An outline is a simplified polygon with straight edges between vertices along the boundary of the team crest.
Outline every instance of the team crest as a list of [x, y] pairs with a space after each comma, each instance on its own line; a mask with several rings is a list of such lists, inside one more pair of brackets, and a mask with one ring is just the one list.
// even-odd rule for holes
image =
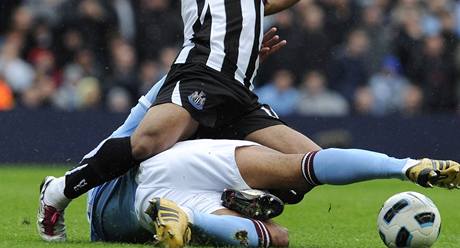
[[188, 99], [192, 106], [199, 110], [202, 110], [204, 106], [206, 99], [206, 95], [203, 91], [197, 92], [199, 91], [195, 91], [195, 92], [188, 96]]

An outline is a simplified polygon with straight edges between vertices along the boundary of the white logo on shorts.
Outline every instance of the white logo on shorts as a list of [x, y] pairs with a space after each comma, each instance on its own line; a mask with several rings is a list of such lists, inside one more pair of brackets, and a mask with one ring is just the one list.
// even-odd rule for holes
[[187, 97], [192, 106], [199, 110], [202, 110], [204, 106], [206, 99], [206, 95], [203, 91], [197, 92], [199, 91], [196, 91]]

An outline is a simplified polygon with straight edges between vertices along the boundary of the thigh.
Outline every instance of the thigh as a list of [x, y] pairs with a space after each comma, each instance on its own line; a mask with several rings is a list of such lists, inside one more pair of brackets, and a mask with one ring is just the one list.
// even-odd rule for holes
[[253, 132], [249, 134], [244, 138], [247, 140], [252, 141], [286, 154], [302, 154], [307, 153], [312, 151], [316, 151], [321, 149], [321, 147], [304, 135], [286, 125], [281, 124], [279, 125], [271, 126], [260, 129]]
[[249, 187], [258, 189], [277, 190], [288, 190], [293, 189], [302, 192], [309, 189], [309, 188], [302, 176], [302, 159], [304, 155], [300, 154], [285, 154], [263, 146], [253, 146], [249, 147], [240, 147], [236, 149], [235, 156], [236, 161], [240, 174]]
[[188, 138], [196, 131], [198, 124], [185, 109], [177, 105], [170, 103], [158, 105], [151, 107], [131, 137], [131, 142], [133, 150], [133, 155], [138, 159], [142, 159], [159, 153], [173, 146], [177, 141]]

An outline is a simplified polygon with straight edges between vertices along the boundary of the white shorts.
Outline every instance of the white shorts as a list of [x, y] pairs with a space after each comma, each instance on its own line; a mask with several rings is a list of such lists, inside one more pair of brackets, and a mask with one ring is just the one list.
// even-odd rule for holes
[[179, 205], [190, 216], [192, 211], [206, 213], [210, 213], [223, 208], [220, 198], [224, 189], [229, 188], [237, 190], [241, 190], [250, 189], [241, 176], [235, 160], [235, 148], [243, 146], [253, 146], [258, 144], [249, 141], [227, 140], [208, 140], [196, 140], [180, 142], [168, 150], [157, 155], [141, 163], [136, 179], [138, 184], [135, 200], [136, 212], [142, 225], [150, 229], [148, 224], [151, 220], [144, 212], [148, 205], [148, 201], [155, 197], [165, 198], [173, 201]]

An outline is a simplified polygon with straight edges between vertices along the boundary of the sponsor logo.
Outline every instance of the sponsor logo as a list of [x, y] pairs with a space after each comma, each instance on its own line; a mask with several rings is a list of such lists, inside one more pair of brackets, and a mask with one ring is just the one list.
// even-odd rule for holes
[[199, 91], [196, 91], [187, 97], [192, 106], [199, 110], [202, 110], [204, 106], [206, 99], [206, 95], [203, 91], [197, 92]]

